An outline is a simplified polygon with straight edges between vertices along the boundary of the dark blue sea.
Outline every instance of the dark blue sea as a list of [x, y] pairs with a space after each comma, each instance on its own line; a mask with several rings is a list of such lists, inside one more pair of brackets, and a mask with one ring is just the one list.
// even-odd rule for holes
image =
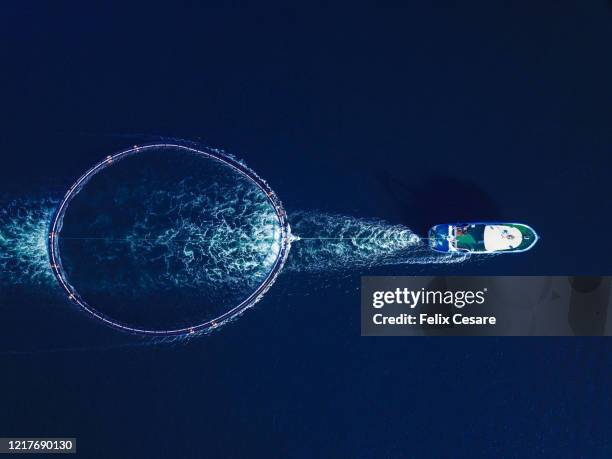
[[606, 338], [399, 338], [360, 337], [359, 276], [376, 274], [539, 275], [612, 275], [612, 181], [612, 6], [604, 1], [459, 2], [440, 0], [405, 7], [221, 8], [195, 4], [133, 5], [30, 3], [5, 4], [0, 22], [1, 133], [0, 197], [4, 203], [59, 199], [85, 170], [108, 155], [133, 145], [167, 139], [186, 140], [225, 150], [242, 159], [269, 183], [289, 211], [318, 211], [402, 224], [423, 235], [435, 223], [477, 220], [515, 221], [530, 224], [542, 238], [531, 252], [443, 266], [396, 265], [317, 272], [284, 271], [266, 296], [237, 320], [208, 335], [186, 342], [151, 342], [108, 328], [71, 306], [53, 281], [11, 282], [7, 273], [0, 286], [0, 437], [75, 437], [80, 458], [342, 457], [369, 458], [442, 457], [611, 457], [612, 343]]

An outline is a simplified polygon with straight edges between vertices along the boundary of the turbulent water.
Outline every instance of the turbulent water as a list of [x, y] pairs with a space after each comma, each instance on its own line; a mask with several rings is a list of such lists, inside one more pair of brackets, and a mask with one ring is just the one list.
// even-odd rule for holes
[[[247, 188], [220, 189], [219, 185], [213, 184], [203, 188], [196, 194], [186, 191], [163, 195], [158, 192], [148, 194], [144, 203], [151, 213], [137, 219], [128, 234], [118, 238], [106, 236], [65, 237], [66, 241], [93, 247], [104, 246], [104, 250], [93, 251], [92, 255], [98, 261], [117, 259], [127, 254], [135, 260], [161, 262], [165, 269], [159, 274], [165, 281], [177, 285], [202, 285], [210, 282], [243, 283], [248, 276], [261, 268], [268, 269], [276, 257], [280, 240], [274, 212], [261, 198], [261, 194]], [[293, 271], [333, 271], [389, 265], [462, 262], [467, 258], [465, 254], [444, 255], [431, 252], [423, 239], [406, 227], [374, 219], [361, 219], [343, 215], [298, 211], [290, 214], [294, 242], [286, 269]], [[0, 280], [5, 284], [48, 284], [54, 282], [47, 255], [47, 237], [48, 226], [57, 201], [50, 199], [23, 199], [9, 202], [0, 209]], [[151, 215], [156, 215], [163, 210], [175, 215], [175, 225], [157, 233], [150, 225]], [[122, 287], [120, 278], [108, 281], [103, 277], [95, 284], [97, 288]], [[140, 288], [148, 288], [159, 280], [145, 275], [139, 284]], [[186, 183], [181, 183], [176, 190], [188, 188]], [[194, 209], [208, 209], [207, 213], [193, 212]], [[97, 217], [96, 224], [103, 224], [105, 218]], [[219, 196], [225, 196], [223, 206], [218, 201]]]
[[[90, 195], [73, 204], [79, 209], [69, 209], [60, 238], [61, 253], [64, 265], [70, 276], [79, 277], [78, 268], [85, 259], [89, 267], [87, 289], [101, 290], [121, 288], [136, 295], [152, 289], [205, 288], [209, 295], [211, 290], [236, 289], [254, 289], [272, 268], [280, 250], [280, 228], [277, 216], [263, 193], [242, 179], [230, 187], [217, 184], [204, 185], [196, 183], [193, 179], [184, 179], [176, 184], [172, 192], [160, 189], [149, 190], [146, 182], [114, 193], [112, 207], [105, 215], [94, 217], [95, 210], [110, 207], [104, 201]], [[126, 209], [127, 218], [119, 208]]]
[[[187, 191], [167, 196], [159, 192], [150, 194], [144, 204], [149, 211], [149, 216], [143, 215], [141, 220], [136, 221], [129, 236], [130, 255], [143, 261], [163, 260], [165, 269], [162, 276], [173, 284], [182, 286], [191, 283], [195, 285], [209, 284], [216, 285], [220, 283], [234, 287], [243, 287], [249, 278], [257, 279], [271, 270], [280, 251], [281, 236], [279, 223], [275, 212], [263, 193], [243, 181], [230, 188], [222, 187], [215, 183], [195, 192], [196, 188], [183, 182], [178, 185], [178, 189]], [[176, 223], [158, 233], [153, 225], [149, 225], [150, 215], [158, 215], [163, 213]]]
[[290, 258], [286, 268], [295, 271], [310, 271], [314, 272], [348, 270], [388, 265], [446, 263], [456, 263], [467, 260], [467, 254], [442, 254], [430, 251], [427, 242], [403, 225], [393, 225], [381, 220], [373, 219], [363, 219], [347, 216], [314, 212], [295, 212], [289, 215], [295, 240], [292, 246]]
[[52, 199], [20, 199], [4, 203], [0, 209], [0, 282], [4, 285], [12, 284], [45, 285], [53, 284], [54, 280], [49, 264], [47, 248], [48, 226], [57, 202]]

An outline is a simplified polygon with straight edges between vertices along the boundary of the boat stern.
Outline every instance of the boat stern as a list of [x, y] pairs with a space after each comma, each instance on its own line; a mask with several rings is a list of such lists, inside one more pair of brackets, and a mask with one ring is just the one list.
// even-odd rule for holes
[[429, 247], [433, 250], [439, 252], [449, 252], [450, 248], [448, 239], [451, 231], [452, 231], [452, 225], [444, 224], [441, 224], [431, 227], [428, 234], [429, 243]]

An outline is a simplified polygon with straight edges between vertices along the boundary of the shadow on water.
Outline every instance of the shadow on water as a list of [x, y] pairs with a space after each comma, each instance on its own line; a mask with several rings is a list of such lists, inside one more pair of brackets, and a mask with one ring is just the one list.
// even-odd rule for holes
[[500, 210], [490, 195], [478, 185], [468, 180], [445, 176], [432, 176], [415, 185], [403, 179], [386, 172], [377, 177], [379, 183], [389, 196], [389, 200], [398, 208], [403, 223], [409, 225], [420, 234], [426, 234], [430, 227], [439, 223], [470, 221], [503, 220]]

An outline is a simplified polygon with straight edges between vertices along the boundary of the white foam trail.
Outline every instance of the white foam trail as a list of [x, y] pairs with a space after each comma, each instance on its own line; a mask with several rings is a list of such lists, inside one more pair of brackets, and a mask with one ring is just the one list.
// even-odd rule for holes
[[[387, 265], [447, 263], [464, 262], [470, 256], [465, 254], [440, 254], [430, 251], [425, 241], [407, 227], [375, 219], [367, 219], [310, 211], [300, 211], [289, 214], [294, 238], [289, 259], [285, 268], [290, 271], [303, 272], [344, 271]], [[47, 249], [48, 226], [57, 201], [49, 198], [13, 200], [0, 209], [0, 283], [5, 284], [54, 284], [54, 279], [49, 264]], [[225, 247], [223, 238], [216, 234], [211, 238], [194, 225], [187, 225], [182, 221], [181, 236], [189, 236], [189, 241], [166, 234], [152, 235], [145, 230], [146, 224], [140, 230], [139, 238], [135, 238], [128, 246], [134, 256], [143, 256], [154, 246], [163, 246], [175, 256], [179, 252], [182, 263], [178, 273], [167, 272], [167, 275], [183, 282], [187, 279], [198, 282], [203, 274], [207, 281], [232, 271], [230, 278], [239, 278], [251, 265], [249, 257], [244, 257], [239, 249], [212, 251], [216, 256], [222, 254], [218, 261], [224, 269], [205, 271], [189, 269], [198, 263], [193, 263], [193, 245], [205, 245], [208, 251], [211, 247]], [[251, 228], [248, 240], [253, 241], [268, 239], [269, 225], [262, 225], [261, 231]], [[180, 251], [176, 249], [175, 243], [179, 241]], [[241, 256], [236, 259], [231, 258], [237, 253]], [[241, 200], [231, 199], [236, 204]], [[201, 206], [207, 203], [197, 202]]]
[[[248, 290], [256, 288], [272, 267], [280, 250], [280, 231], [277, 216], [265, 195], [240, 179], [233, 188], [210, 185], [189, 184], [185, 181], [178, 183], [175, 192], [151, 191], [136, 211], [135, 224], [119, 237], [89, 237], [89, 232], [73, 234], [65, 227], [61, 236], [64, 252], [64, 264], [70, 264], [70, 252], [81, 253], [87, 248], [87, 256], [102, 264], [119, 263], [127, 257], [151, 268], [133, 277], [110, 275], [108, 279], [92, 278], [89, 288], [101, 290], [122, 288], [134, 292], [172, 286], [180, 288], [188, 287], [227, 288]], [[111, 235], [114, 228], [109, 226], [104, 233]], [[96, 229], [94, 221], [91, 228]]]
[[4, 205], [0, 210], [0, 284], [52, 284], [54, 280], [49, 264], [47, 248], [48, 226], [58, 201], [48, 198], [41, 199], [26, 199], [14, 200]]
[[299, 272], [314, 272], [346, 270], [388, 265], [445, 263], [457, 263], [467, 260], [468, 254], [442, 254], [431, 251], [424, 240], [407, 227], [400, 225], [394, 225], [381, 220], [356, 218], [347, 216], [317, 212], [295, 212], [288, 215], [295, 238], [286, 269]]

